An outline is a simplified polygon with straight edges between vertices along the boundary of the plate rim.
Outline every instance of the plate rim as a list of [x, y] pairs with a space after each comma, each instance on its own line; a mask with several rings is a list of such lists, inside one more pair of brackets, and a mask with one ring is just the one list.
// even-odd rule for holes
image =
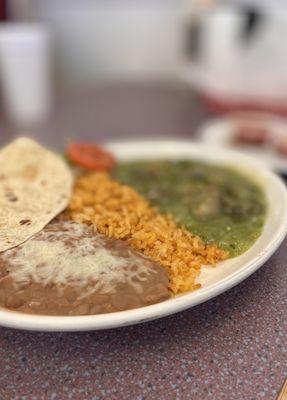
[[[287, 233], [287, 190], [285, 185], [281, 179], [264, 165], [250, 157], [230, 149], [220, 149], [220, 154], [215, 155], [219, 159], [232, 159], [240, 157], [241, 161], [247, 166], [261, 169], [261, 174], [271, 180], [277, 187], [284, 199], [284, 214], [280, 220], [280, 225], [270, 241], [265, 248], [259, 254], [243, 265], [240, 269], [229, 276], [205, 288], [170, 299], [160, 303], [140, 308], [108, 314], [81, 316], [46, 316], [21, 313], [15, 311], [0, 309], [0, 326], [4, 327], [36, 331], [52, 331], [56, 332], [67, 331], [82, 331], [111, 329], [149, 321], [167, 316], [195, 306], [209, 300], [230, 289], [238, 284], [247, 278], [262, 266], [274, 253], [278, 248], [284, 239]], [[110, 142], [105, 145], [111, 149], [138, 146], [142, 149], [157, 145], [162, 147], [161, 152], [164, 147], [171, 150], [171, 154], [176, 154], [176, 148], [184, 146], [185, 151], [190, 152], [190, 157], [195, 155], [191, 153], [197, 153], [205, 162], [211, 147], [187, 140], [124, 140], [117, 142]], [[226, 162], [220, 160], [219, 164], [230, 164], [230, 161]], [[179, 155], [175, 158], [184, 158]], [[171, 158], [167, 154], [165, 158]]]

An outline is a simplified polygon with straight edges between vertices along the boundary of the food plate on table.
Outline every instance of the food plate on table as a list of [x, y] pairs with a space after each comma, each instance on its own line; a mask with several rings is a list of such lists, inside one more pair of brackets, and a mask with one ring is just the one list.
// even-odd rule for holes
[[278, 173], [287, 174], [287, 122], [285, 118], [270, 114], [250, 112], [242, 112], [227, 116], [213, 119], [203, 125], [198, 132], [198, 137], [201, 142], [208, 145], [239, 151], [242, 153], [256, 158]]
[[[67, 149], [68, 162], [61, 156], [53, 153], [27, 138], [20, 138], [0, 151], [0, 162], [4, 170], [0, 187], [0, 199], [3, 207], [11, 213], [12, 221], [2, 232], [0, 243], [3, 247], [0, 256], [0, 325], [9, 327], [45, 331], [73, 331], [115, 328], [160, 318], [189, 308], [208, 300], [238, 284], [258, 269], [277, 249], [287, 233], [287, 192], [281, 180], [263, 165], [242, 154], [222, 149], [215, 151], [209, 147], [182, 141], [135, 141], [108, 144], [103, 148], [90, 144], [74, 144]], [[18, 159], [24, 148], [23, 162], [16, 165], [7, 161]], [[38, 198], [43, 199], [39, 206]]]

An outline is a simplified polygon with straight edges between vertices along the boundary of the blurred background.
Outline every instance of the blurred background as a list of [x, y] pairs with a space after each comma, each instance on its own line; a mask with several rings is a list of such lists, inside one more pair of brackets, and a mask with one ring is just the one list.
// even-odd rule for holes
[[229, 0], [62, 0], [0, 0], [0, 65], [1, 103], [0, 126], [2, 143], [23, 132], [51, 146], [62, 147], [70, 140], [104, 141], [114, 139], [143, 137], [181, 137], [192, 139], [203, 124], [215, 115], [244, 111], [284, 116], [287, 114], [287, 10], [284, 6], [284, 0]]

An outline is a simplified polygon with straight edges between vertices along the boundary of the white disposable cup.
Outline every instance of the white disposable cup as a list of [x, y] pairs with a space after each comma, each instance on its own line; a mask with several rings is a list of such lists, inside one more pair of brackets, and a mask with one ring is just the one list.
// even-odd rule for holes
[[51, 104], [51, 98], [50, 37], [49, 31], [42, 24], [3, 24], [0, 28], [0, 74], [4, 105], [9, 117], [16, 126], [23, 127], [29, 127], [41, 123], [47, 116], [50, 110]]

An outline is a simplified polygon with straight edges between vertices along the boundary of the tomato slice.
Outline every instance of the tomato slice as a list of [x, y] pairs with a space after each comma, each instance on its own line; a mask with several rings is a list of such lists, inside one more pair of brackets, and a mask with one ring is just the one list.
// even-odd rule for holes
[[113, 155], [101, 147], [97, 145], [86, 143], [73, 143], [68, 146], [66, 153], [69, 159], [75, 164], [83, 168], [88, 170], [103, 171], [107, 171], [113, 168], [116, 163], [116, 161]]

